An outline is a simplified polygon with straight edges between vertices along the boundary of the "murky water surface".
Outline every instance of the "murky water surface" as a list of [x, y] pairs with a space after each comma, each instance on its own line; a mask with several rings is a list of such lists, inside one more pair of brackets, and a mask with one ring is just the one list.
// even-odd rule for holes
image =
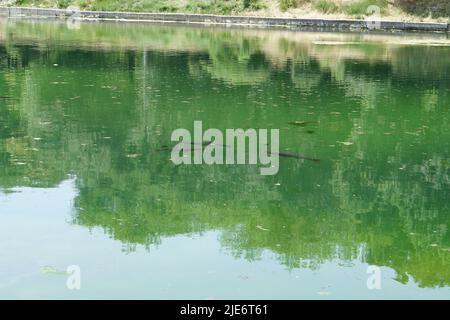
[[[372, 298], [450, 298], [450, 42], [445, 35], [380, 35], [125, 24], [82, 24], [80, 29], [70, 29], [64, 23], [0, 21], [0, 298], [268, 298], [309, 299]], [[171, 132], [178, 128], [192, 129], [194, 120], [202, 120], [204, 128], [280, 129], [280, 149], [320, 160], [314, 161], [281, 157], [278, 175], [261, 177], [258, 165], [175, 165], [170, 161]], [[81, 268], [81, 290], [67, 290], [65, 269], [73, 264]], [[379, 266], [381, 290], [370, 290], [370, 271], [369, 266]]]

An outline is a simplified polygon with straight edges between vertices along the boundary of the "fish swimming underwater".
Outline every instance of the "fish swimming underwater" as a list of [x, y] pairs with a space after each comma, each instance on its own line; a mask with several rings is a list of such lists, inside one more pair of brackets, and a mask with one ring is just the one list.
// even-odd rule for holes
[[300, 154], [298, 154], [287, 152], [274, 152], [270, 153], [273, 155], [277, 155], [281, 157], [298, 159], [299, 160], [306, 160], [316, 162], [320, 162], [320, 159], [308, 157]]
[[166, 151], [170, 151], [171, 149], [167, 146], [163, 145], [165, 146], [160, 146], [162, 147], [155, 150], [155, 151], [159, 152]]
[[[282, 151], [280, 152], [270, 152], [271, 155], [278, 155], [279, 157], [290, 158], [301, 160], [306, 160], [315, 162], [319, 162], [322, 160], [315, 158], [310, 157], [300, 154], [293, 153]], [[186, 148], [185, 152], [186, 151], [190, 152], [193, 151], [201, 151], [204, 149], [201, 147], [207, 146], [215, 142], [208, 142], [198, 143], [190, 142], [192, 143], [187, 143], [185, 144], [193, 147], [191, 148]], [[162, 148], [155, 150], [158, 151], [169, 151], [171, 150], [168, 146], [163, 146]], [[228, 145], [218, 144], [218, 146], [225, 147], [229, 148], [231, 146]]]
[[[216, 144], [213, 142], [212, 142], [208, 141], [210, 142], [194, 143], [196, 142], [186, 143], [181, 143], [188, 146], [194, 146], [192, 147], [199, 146], [207, 146], [211, 144], [214, 144], [218, 146], [221, 147], [230, 147], [227, 145], [220, 144]], [[164, 145], [159, 148], [155, 150], [159, 152], [164, 151], [169, 151], [173, 149], [168, 146]], [[193, 148], [195, 149], [187, 149], [197, 151], [197, 149]]]
[[[225, 147], [229, 148], [230, 146], [222, 144], [218, 144], [214, 142], [208, 141], [204, 141], [206, 142], [199, 143], [191, 142], [190, 145], [197, 146], [207, 146], [213, 144], [211, 145], [215, 145], [221, 147]], [[187, 144], [188, 146], [188, 143], [184, 143], [182, 144]]]

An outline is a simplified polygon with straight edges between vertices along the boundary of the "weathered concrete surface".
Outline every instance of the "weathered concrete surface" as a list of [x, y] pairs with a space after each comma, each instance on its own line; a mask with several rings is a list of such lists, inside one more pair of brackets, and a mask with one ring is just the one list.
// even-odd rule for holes
[[[144, 13], [83, 11], [75, 12], [70, 10], [58, 9], [26, 8], [18, 7], [0, 7], [0, 16], [4, 17], [15, 18], [33, 17], [34, 18], [61, 18], [65, 19], [70, 18], [86, 20], [105, 20], [128, 21], [146, 21], [190, 23], [217, 24], [223, 24], [269, 26], [298, 28], [311, 27], [325, 28], [343, 30], [364, 30], [371, 29], [372, 22], [361, 20], [342, 20], [320, 19], [282, 18], [240, 16], [227, 16], [200, 14], [166, 13]], [[436, 23], [399, 22], [393, 21], [379, 21], [379, 26], [376, 30], [394, 30], [415, 31], [446, 32], [450, 31], [449, 24]]]

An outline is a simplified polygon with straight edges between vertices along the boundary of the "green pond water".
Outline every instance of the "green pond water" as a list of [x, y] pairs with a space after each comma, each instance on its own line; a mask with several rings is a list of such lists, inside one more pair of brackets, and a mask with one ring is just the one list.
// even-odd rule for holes
[[[450, 41], [445, 34], [376, 34], [305, 32], [191, 26], [87, 23], [75, 28], [63, 22], [14, 21], [0, 20], [0, 299], [59, 298], [217, 299], [224, 298], [315, 299], [450, 298]], [[280, 150], [318, 158], [320, 162], [281, 157], [278, 175], [261, 176], [258, 165], [174, 165], [170, 160], [171, 132], [178, 128], [192, 129], [195, 120], [202, 120], [204, 128], [280, 129]], [[69, 291], [65, 271], [69, 265], [80, 266], [81, 289]], [[372, 290], [367, 286], [369, 266], [379, 266], [381, 289]]]

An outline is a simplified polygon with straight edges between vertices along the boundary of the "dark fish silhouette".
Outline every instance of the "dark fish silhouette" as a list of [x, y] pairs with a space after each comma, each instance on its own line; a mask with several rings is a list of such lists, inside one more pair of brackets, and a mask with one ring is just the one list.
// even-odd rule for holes
[[[191, 145], [198, 146], [202, 145], [200, 146], [206, 146], [212, 143], [210, 142], [212, 141], [205, 141], [201, 143], [197, 143], [193, 142], [189, 143]], [[182, 143], [185, 144], [189, 144], [187, 143]]]
[[299, 160], [306, 160], [315, 162], [319, 162], [320, 160], [320, 159], [308, 157], [300, 154], [298, 154], [287, 152], [271, 152], [271, 155], [277, 155], [281, 157], [298, 159]]
[[[212, 142], [204, 142], [201, 144], [190, 142], [192, 143], [182, 143], [188, 146], [206, 146], [210, 144]], [[157, 149], [156, 150], [157, 152], [170, 151], [174, 148], [166, 145], [164, 145]], [[190, 148], [185, 151], [200, 150], [202, 149], [200, 148], [193, 148], [195, 149]]]
[[171, 149], [167, 146], [163, 146], [160, 148], [155, 150], [158, 152], [166, 151], [170, 151]]
[[[281, 157], [290, 158], [301, 160], [306, 160], [316, 162], [320, 162], [321, 160], [320, 159], [308, 157], [301, 154], [297, 154], [288, 152], [281, 151], [283, 152], [270, 152], [271, 155], [277, 155]], [[189, 144], [186, 143], [186, 145], [199, 146], [206, 146], [212, 143], [210, 142], [204, 142], [200, 144], [192, 142]], [[171, 149], [167, 146], [163, 146], [159, 149], [156, 149], [156, 151], [170, 151]], [[185, 151], [201, 151], [204, 149], [202, 148], [190, 148]], [[225, 147], [229, 147], [230, 146], [226, 145], [219, 144], [219, 146]]]
[[230, 146], [222, 144], [217, 144], [214, 142], [208, 141], [210, 142], [206, 141], [206, 142], [202, 142], [201, 144], [199, 143], [191, 142], [190, 145], [197, 146], [207, 146], [211, 144], [214, 144], [220, 147], [227, 147], [227, 148]]

